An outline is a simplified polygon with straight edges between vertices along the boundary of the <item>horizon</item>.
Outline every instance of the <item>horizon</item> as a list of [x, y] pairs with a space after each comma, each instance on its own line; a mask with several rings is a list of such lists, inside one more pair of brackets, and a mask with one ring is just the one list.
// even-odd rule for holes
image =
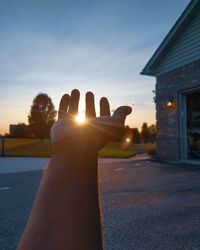
[[127, 118], [126, 125], [141, 128], [143, 122], [147, 121], [148, 125], [155, 124], [155, 106], [152, 92], [155, 88], [155, 77], [141, 76], [140, 73], [148, 61], [190, 1], [186, 0], [181, 0], [162, 2], [155, 0], [150, 2], [146, 0], [124, 1], [107, 1], [95, 2], [88, 0], [83, 2], [79, 1], [30, 1], [23, 0], [0, 3], [0, 17], [2, 26], [0, 33], [0, 61], [2, 66], [0, 70], [0, 103], [3, 108], [0, 112], [0, 135], [9, 132], [9, 124], [28, 123], [27, 119], [33, 99], [40, 92], [47, 93], [51, 98], [57, 111], [60, 97], [65, 93], [70, 93], [73, 88], [77, 88], [81, 91], [80, 113], [84, 112], [84, 94], [88, 91], [92, 91], [96, 97], [96, 108], [98, 113], [98, 102], [101, 96], [108, 97], [112, 110], [121, 105], [129, 105], [133, 107], [133, 113]]

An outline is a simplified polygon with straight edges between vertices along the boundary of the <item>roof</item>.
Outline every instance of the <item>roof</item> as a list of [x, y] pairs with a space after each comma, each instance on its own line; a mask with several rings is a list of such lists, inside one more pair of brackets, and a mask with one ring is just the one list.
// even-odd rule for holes
[[171, 29], [158, 48], [148, 62], [140, 74], [145, 75], [155, 76], [154, 71], [159, 62], [163, 59], [166, 54], [168, 50], [177, 39], [177, 37], [181, 34], [182, 30], [186, 27], [193, 17], [198, 11], [200, 7], [200, 0], [192, 0], [183, 12], [179, 18]]

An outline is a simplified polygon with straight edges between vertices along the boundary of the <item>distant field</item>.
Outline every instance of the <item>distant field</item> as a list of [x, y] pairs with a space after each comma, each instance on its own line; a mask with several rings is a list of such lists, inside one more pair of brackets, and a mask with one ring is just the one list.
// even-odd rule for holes
[[[42, 141], [38, 139], [6, 139], [5, 142], [5, 155], [8, 156], [23, 156], [44, 157], [49, 157], [51, 153], [51, 147], [50, 140], [46, 140]], [[124, 149], [122, 149], [120, 143], [115, 142], [111, 142], [113, 143], [110, 143], [102, 149], [99, 153], [99, 157], [108, 157], [121, 158], [130, 157], [135, 155], [139, 153], [143, 153], [148, 151], [150, 149], [155, 149], [155, 145], [153, 144], [132, 144], [128, 147]], [[1, 141], [0, 143], [0, 153], [1, 151]]]

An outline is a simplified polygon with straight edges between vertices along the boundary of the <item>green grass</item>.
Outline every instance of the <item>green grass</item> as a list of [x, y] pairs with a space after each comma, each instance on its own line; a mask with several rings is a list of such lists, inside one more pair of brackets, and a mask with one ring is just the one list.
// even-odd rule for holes
[[100, 150], [99, 155], [99, 157], [108, 157], [121, 158], [125, 158], [133, 156], [136, 154], [135, 150], [134, 150], [132, 145], [124, 149], [121, 148], [121, 144], [116, 142], [112, 142], [112, 143], [107, 144], [104, 148]]
[[[5, 142], [5, 155], [8, 156], [22, 156], [43, 157], [49, 157], [51, 153], [51, 147], [50, 140], [44, 140], [42, 141], [38, 139], [6, 139]], [[99, 152], [99, 157], [125, 158], [135, 156], [136, 154], [148, 152], [150, 150], [154, 150], [156, 145], [152, 144], [132, 144], [128, 147], [122, 149], [121, 144], [117, 142], [113, 142], [108, 144]], [[1, 143], [0, 145], [0, 152], [1, 150]]]
[[10, 156], [24, 156], [43, 157], [49, 157], [51, 153], [51, 147], [50, 140], [44, 140], [42, 141], [38, 139], [6, 139], [5, 142], [5, 155]]
[[145, 153], [147, 152], [149, 148], [155, 148], [155, 145], [153, 144], [132, 144], [128, 147], [126, 148], [122, 148], [121, 144], [117, 142], [113, 142], [108, 144], [99, 152], [99, 157], [106, 157], [121, 158], [125, 158], [134, 156], [137, 154]]

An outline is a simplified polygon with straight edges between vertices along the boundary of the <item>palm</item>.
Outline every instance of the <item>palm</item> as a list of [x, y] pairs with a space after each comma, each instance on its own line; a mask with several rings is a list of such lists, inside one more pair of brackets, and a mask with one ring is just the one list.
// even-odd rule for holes
[[106, 144], [110, 139], [115, 137], [119, 133], [120, 129], [124, 126], [124, 122], [127, 115], [131, 112], [131, 108], [126, 106], [120, 107], [116, 110], [112, 116], [110, 114], [110, 110], [108, 101], [106, 98], [102, 98], [100, 102], [100, 117], [96, 117], [96, 114], [94, 106], [94, 97], [91, 92], [87, 93], [86, 98], [86, 114], [87, 122], [82, 126], [76, 125], [74, 118], [78, 111], [79, 93], [77, 90], [73, 90], [71, 96], [67, 95], [63, 96], [60, 103], [58, 120], [53, 126], [51, 132], [51, 138], [53, 146], [55, 147], [58, 145], [63, 145], [70, 147], [76, 146], [80, 144], [84, 147], [88, 147], [98, 150]]

